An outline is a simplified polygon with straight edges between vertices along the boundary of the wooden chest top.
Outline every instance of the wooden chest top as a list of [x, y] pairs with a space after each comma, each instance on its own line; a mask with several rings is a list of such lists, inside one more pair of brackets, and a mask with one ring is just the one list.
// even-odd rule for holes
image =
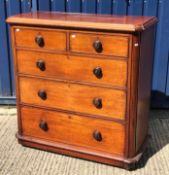
[[130, 31], [128, 32], [140, 31], [144, 30], [158, 21], [155, 17], [147, 17], [141, 16], [137, 17], [133, 16], [121, 16], [101, 15], [94, 15], [84, 14], [76, 13], [78, 14], [71, 13], [73, 14], [69, 13], [43, 12], [33, 12], [31, 13], [21, 14], [14, 16], [8, 18], [7, 21], [9, 23], [33, 25], [46, 26], [59, 27], [57, 26], [64, 27], [81, 28], [92, 29], [96, 29], [120, 31]]

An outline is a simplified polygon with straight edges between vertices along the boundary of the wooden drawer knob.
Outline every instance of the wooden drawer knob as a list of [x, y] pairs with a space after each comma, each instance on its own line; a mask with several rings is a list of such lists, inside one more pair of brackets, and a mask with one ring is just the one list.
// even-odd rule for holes
[[47, 94], [44, 90], [40, 90], [38, 91], [38, 95], [42, 100], [46, 100], [47, 98]]
[[93, 69], [93, 74], [98, 78], [102, 78], [103, 75], [102, 70], [100, 67], [97, 67]]
[[35, 40], [36, 44], [40, 47], [43, 47], [44, 45], [44, 40], [42, 36], [41, 35], [37, 35], [35, 38]]
[[36, 66], [42, 71], [46, 70], [45, 69], [45, 62], [43, 60], [39, 60], [36, 62]]
[[99, 142], [102, 141], [102, 135], [100, 131], [97, 130], [93, 132], [93, 138], [97, 141]]
[[48, 126], [46, 122], [44, 121], [40, 121], [39, 126], [43, 131], [48, 131]]
[[93, 46], [96, 52], [101, 53], [103, 49], [102, 44], [100, 40], [96, 40], [95, 42], [94, 40]]
[[99, 109], [102, 108], [102, 99], [100, 98], [94, 98], [93, 101], [93, 105], [97, 108]]

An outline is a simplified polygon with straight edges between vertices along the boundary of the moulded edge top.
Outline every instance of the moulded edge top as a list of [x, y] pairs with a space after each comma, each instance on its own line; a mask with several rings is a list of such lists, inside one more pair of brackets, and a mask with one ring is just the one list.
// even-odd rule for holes
[[45, 26], [62, 27], [80, 28], [89, 29], [100, 29], [104, 30], [123, 31], [134, 32], [138, 31], [142, 31], [151, 26], [156, 24], [157, 23], [157, 19], [156, 17], [146, 16], [131, 16], [109, 15], [92, 14], [72, 13], [50, 12], [43, 12], [39, 11], [37, 12], [24, 13], [9, 17], [8, 17], [6, 21], [10, 24], [31, 25]]

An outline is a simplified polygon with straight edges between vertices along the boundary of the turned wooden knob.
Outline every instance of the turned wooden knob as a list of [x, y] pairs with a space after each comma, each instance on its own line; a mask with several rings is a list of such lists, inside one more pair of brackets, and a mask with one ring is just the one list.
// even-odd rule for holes
[[95, 42], [94, 40], [93, 46], [96, 52], [100, 53], [100, 51], [101, 53], [103, 49], [102, 44], [100, 40], [96, 40]]
[[41, 35], [37, 35], [35, 38], [35, 40], [36, 44], [40, 47], [43, 47], [44, 45], [44, 40], [42, 36]]
[[46, 70], [45, 69], [45, 62], [43, 60], [39, 60], [36, 62], [36, 66], [42, 71]]
[[97, 108], [99, 109], [102, 108], [102, 99], [100, 98], [94, 98], [93, 101], [93, 105]]
[[93, 74], [98, 78], [102, 78], [103, 75], [102, 70], [100, 67], [97, 67], [93, 69]]
[[97, 130], [93, 132], [93, 138], [97, 141], [99, 142], [102, 141], [102, 135], [100, 131]]
[[43, 131], [48, 131], [48, 126], [46, 122], [44, 121], [40, 121], [39, 126]]
[[42, 100], [46, 100], [47, 98], [47, 94], [44, 90], [40, 90], [38, 91], [38, 95]]

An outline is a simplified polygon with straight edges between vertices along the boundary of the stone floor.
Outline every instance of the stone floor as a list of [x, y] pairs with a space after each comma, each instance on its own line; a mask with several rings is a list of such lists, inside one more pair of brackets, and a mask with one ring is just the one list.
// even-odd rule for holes
[[114, 167], [92, 162], [79, 159], [56, 154], [50, 153], [43, 151], [27, 148], [24, 147], [18, 144], [15, 135], [17, 128], [16, 123], [16, 109], [13, 107], [4, 106], [6, 107], [1, 106], [0, 109], [0, 175], [169, 175], [169, 111], [162, 111], [157, 110], [151, 111], [150, 126], [149, 132], [151, 136], [149, 143], [148, 148], [143, 157], [141, 161], [138, 165], [138, 169], [130, 172], [129, 171]]

